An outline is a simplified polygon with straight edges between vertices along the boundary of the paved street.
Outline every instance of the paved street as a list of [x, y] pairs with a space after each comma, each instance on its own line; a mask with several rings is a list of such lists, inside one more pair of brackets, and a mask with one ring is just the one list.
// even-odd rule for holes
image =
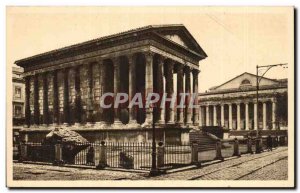
[[100, 170], [63, 167], [27, 164], [14, 163], [14, 179], [19, 180], [96, 180], [163, 180], [287, 180], [287, 169], [288, 163], [287, 154], [287, 147], [281, 147], [271, 152], [265, 152], [261, 154], [243, 155], [240, 158], [236, 157], [229, 158], [222, 162], [217, 161], [205, 163], [201, 168], [188, 167], [184, 169], [171, 171], [164, 175], [149, 178], [145, 172], [129, 172], [105, 170]]

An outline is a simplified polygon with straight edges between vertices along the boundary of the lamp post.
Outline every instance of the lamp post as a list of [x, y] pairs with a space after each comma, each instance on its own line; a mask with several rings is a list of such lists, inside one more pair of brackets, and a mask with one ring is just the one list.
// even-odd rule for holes
[[151, 169], [149, 174], [150, 176], [154, 176], [159, 175], [159, 170], [157, 169], [156, 158], [156, 139], [155, 118], [155, 113], [157, 108], [156, 108], [155, 104], [153, 104], [153, 108], [152, 121], [152, 160]]
[[[264, 76], [271, 68], [279, 66], [285, 66], [288, 64], [286, 63], [283, 63], [279, 64], [268, 65], [258, 66], [257, 64], [256, 69], [256, 96], [257, 108], [256, 112], [257, 120], [256, 140], [256, 153], [261, 153], [262, 149], [261, 145], [261, 132], [259, 130], [259, 123], [258, 119], [259, 115], [259, 104], [258, 100], [259, 96], [259, 84], [261, 80]], [[258, 72], [260, 68], [267, 68], [264, 72], [259, 78], [258, 73]]]

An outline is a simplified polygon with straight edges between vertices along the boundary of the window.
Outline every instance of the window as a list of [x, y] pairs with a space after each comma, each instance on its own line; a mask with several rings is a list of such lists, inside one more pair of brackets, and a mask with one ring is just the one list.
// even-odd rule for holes
[[20, 99], [21, 99], [21, 87], [15, 87], [15, 92], [14, 97]]
[[22, 106], [18, 105], [15, 105], [14, 108], [14, 115], [17, 117], [21, 117], [22, 115]]
[[247, 79], [246, 79], [242, 80], [242, 81], [240, 85], [241, 90], [242, 89], [247, 88], [252, 86], [251, 82]]
[[251, 83], [248, 79], [244, 79], [241, 84], [243, 85], [244, 84], [251, 84]]

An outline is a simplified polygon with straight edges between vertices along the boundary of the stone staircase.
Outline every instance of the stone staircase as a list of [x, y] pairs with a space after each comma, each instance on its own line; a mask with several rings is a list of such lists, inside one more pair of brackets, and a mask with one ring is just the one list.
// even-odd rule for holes
[[191, 131], [190, 134], [190, 141], [191, 143], [196, 142], [198, 145], [198, 151], [200, 152], [212, 150], [215, 150], [216, 142], [219, 138], [215, 136], [212, 134], [205, 132], [200, 131], [202, 130], [197, 130], [195, 131]]

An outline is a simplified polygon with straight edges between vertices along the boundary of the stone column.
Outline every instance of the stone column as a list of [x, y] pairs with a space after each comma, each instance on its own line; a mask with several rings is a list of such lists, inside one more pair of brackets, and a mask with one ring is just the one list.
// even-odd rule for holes
[[52, 82], [53, 80], [53, 97], [52, 95], [53, 99], [53, 124], [54, 126], [59, 124], [59, 98], [58, 94], [59, 96], [58, 87], [58, 79], [57, 81], [58, 70], [54, 70], [53, 73]]
[[266, 112], [267, 114], [266, 109], [266, 103], [264, 100], [263, 105], [263, 128], [264, 130], [267, 129], [266, 120], [267, 122], [267, 117]]
[[257, 130], [259, 128], [257, 127], [258, 125], [257, 122], [258, 124], [258, 119], [257, 115], [258, 107], [257, 109], [258, 103], [256, 102], [252, 103], [254, 104], [254, 130]]
[[272, 102], [272, 129], [275, 130], [276, 128], [276, 102], [274, 99]]
[[48, 73], [46, 73], [48, 72], [44, 73], [43, 78], [43, 123], [44, 125], [48, 125], [49, 123], [49, 116], [48, 107], [49, 109], [48, 100]]
[[[194, 69], [192, 72], [193, 72], [193, 93], [197, 96], [194, 101], [193, 100], [195, 106], [198, 106], [198, 78], [199, 70]], [[192, 120], [194, 121], [194, 125], [198, 125], [199, 123], [199, 108], [193, 108], [193, 118]]]
[[[167, 98], [171, 99], [172, 98], [174, 93], [173, 76], [174, 62], [172, 61], [168, 63], [167, 64], [166, 79], [166, 84]], [[169, 116], [167, 120], [168, 120], [167, 124], [174, 124], [174, 109], [171, 105], [171, 102], [169, 102], [166, 109], [168, 110], [168, 116]]]
[[[136, 93], [136, 68], [135, 55], [133, 54], [128, 56], [129, 68], [129, 98], [130, 102], [131, 100], [134, 96]], [[135, 106], [131, 107], [133, 108], [129, 108], [129, 124], [137, 124], [137, 107]]]
[[229, 117], [228, 115], [229, 118], [228, 122], [229, 120], [229, 129], [233, 130], [231, 129], [233, 129], [232, 124], [232, 104], [228, 104], [229, 110]]
[[241, 127], [240, 124], [241, 126], [240, 119], [241, 121], [240, 116], [241, 113], [240, 108], [240, 103], [235, 104], [237, 105], [237, 130], [241, 130]]
[[225, 124], [224, 113], [224, 104], [221, 104], [221, 125], [223, 128]]
[[[98, 62], [99, 78], [99, 95], [100, 99], [99, 100], [99, 104], [100, 104], [101, 101], [100, 100], [102, 96], [104, 92], [105, 75], [105, 69], [103, 64], [103, 60], [101, 59], [99, 59]], [[99, 112], [98, 111], [99, 117], [98, 122], [95, 123], [95, 125], [98, 125], [103, 126], [104, 124], [104, 117], [103, 108], [99, 105]]]
[[34, 123], [35, 125], [39, 125], [40, 124], [39, 119], [40, 115], [39, 102], [39, 91], [38, 87], [39, 89], [38, 80], [38, 74], [34, 75]]
[[26, 76], [25, 79], [25, 106], [26, 104], [25, 109], [25, 123], [27, 127], [30, 127], [31, 112], [30, 107], [30, 76]]
[[[179, 64], [177, 70], [177, 103], [178, 107], [181, 101], [181, 95], [179, 94], [183, 93], [183, 65]], [[177, 123], [181, 125], [184, 123], [184, 118], [183, 114], [184, 110], [183, 108], [178, 108], [177, 111], [178, 109]]]
[[[165, 123], [166, 113], [166, 106], [163, 106], [165, 107], [161, 109], [160, 118], [161, 121], [159, 121], [163, 124]], [[163, 65], [163, 73], [162, 71], [163, 75], [163, 94], [167, 93], [166, 92], [166, 77], [164, 76], [165, 72], [164, 72], [165, 70]]]
[[64, 100], [63, 107], [64, 121], [64, 125], [69, 125], [70, 123], [70, 117], [69, 100], [69, 87], [68, 80], [69, 72], [69, 68], [65, 68], [64, 71]]
[[94, 121], [93, 114], [94, 107], [93, 94], [93, 64], [88, 64], [87, 79], [87, 124], [91, 125]]
[[[115, 58], [113, 59], [114, 71], [114, 101], [117, 95], [120, 91], [120, 60], [119, 58]], [[114, 108], [114, 125], [122, 125], [122, 122], [120, 120], [120, 104], [118, 108]]]
[[245, 130], [249, 130], [249, 105], [247, 101], [245, 104]]
[[202, 117], [203, 115], [202, 108], [203, 107], [199, 106], [199, 126], [203, 126], [203, 122]]
[[186, 104], [185, 102], [186, 108], [186, 124], [192, 124], [192, 110], [193, 109], [189, 108], [189, 103], [191, 99], [191, 87], [190, 82], [191, 84], [190, 75], [190, 69], [191, 68], [187, 67], [185, 69], [185, 93], [188, 94], [189, 94], [186, 98]]
[[[145, 69], [145, 93], [146, 95], [144, 96], [148, 96], [148, 94], [153, 93], [153, 54], [152, 52], [149, 52], [145, 53], [146, 60]], [[150, 126], [152, 125], [153, 113], [152, 115], [153, 109], [153, 107], [149, 106], [150, 107], [146, 109], [146, 117], [145, 121], [144, 126]]]
[[78, 67], [75, 67], [75, 77], [74, 75], [75, 79], [75, 125], [80, 125], [82, 120], [81, 117], [82, 110], [81, 97], [80, 81], [80, 66], [76, 66]]
[[217, 106], [215, 105], [213, 105], [213, 126], [217, 126]]
[[[161, 97], [162, 97], [165, 91], [164, 78], [164, 69], [163, 71], [164, 65], [164, 57], [160, 56], [159, 56], [157, 62], [157, 73], [156, 71], [157, 79], [157, 91], [160, 96]], [[156, 108], [159, 109], [158, 115], [157, 119], [158, 118], [157, 122], [160, 124], [164, 124], [165, 122], [165, 108]]]
[[209, 111], [209, 105], [207, 105], [206, 108], [206, 126], [210, 126], [210, 122]]

